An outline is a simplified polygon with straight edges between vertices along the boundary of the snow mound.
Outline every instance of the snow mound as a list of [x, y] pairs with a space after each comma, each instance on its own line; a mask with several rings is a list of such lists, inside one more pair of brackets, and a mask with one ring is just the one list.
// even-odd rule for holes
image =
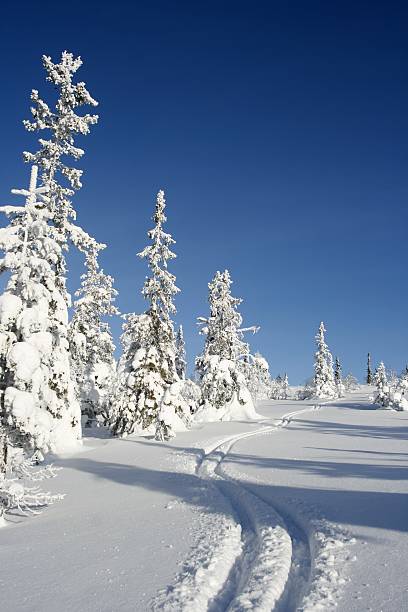
[[216, 407], [207, 402], [198, 410], [194, 417], [195, 422], [210, 422], [223, 421], [246, 420], [258, 420], [264, 418], [257, 413], [249, 391], [241, 388], [241, 395], [240, 399], [235, 392], [232, 399], [227, 405], [217, 409]]

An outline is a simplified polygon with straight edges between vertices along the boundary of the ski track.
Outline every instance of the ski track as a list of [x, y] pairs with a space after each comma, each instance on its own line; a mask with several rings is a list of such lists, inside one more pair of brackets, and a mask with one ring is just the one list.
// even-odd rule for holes
[[[255, 610], [259, 612], [274, 610], [281, 612], [292, 610], [312, 611], [327, 610], [335, 606], [336, 583], [341, 583], [335, 561], [335, 555], [345, 544], [347, 537], [334, 526], [316, 516], [316, 512], [303, 509], [303, 518], [294, 517], [283, 504], [273, 504], [253, 491], [250, 484], [240, 482], [224, 472], [221, 464], [236, 443], [248, 437], [271, 434], [288, 425], [298, 415], [321, 408], [323, 403], [287, 413], [276, 422], [251, 431], [229, 436], [221, 440], [209, 442], [204, 447], [196, 469], [196, 475], [218, 490], [232, 512], [218, 517], [212, 534], [205, 535], [173, 585], [162, 591], [153, 603], [153, 609], [168, 612], [182, 611], [213, 612]], [[264, 419], [259, 424], [272, 422]]]
[[[211, 612], [251, 610], [267, 611], [275, 609], [278, 603], [284, 600], [289, 582], [291, 591], [298, 585], [299, 581], [289, 581], [293, 574], [292, 566], [298, 555], [299, 549], [297, 545], [293, 546], [293, 537], [283, 516], [276, 511], [268, 501], [262, 499], [242, 483], [235, 480], [226, 474], [222, 468], [222, 462], [237, 442], [250, 437], [271, 434], [288, 425], [294, 417], [306, 412], [317, 409], [316, 405], [285, 414], [276, 422], [261, 429], [232, 436], [206, 448], [204, 457], [197, 469], [197, 474], [202, 478], [214, 478], [218, 487], [229, 500], [241, 526], [243, 535], [243, 545], [241, 554], [237, 559], [232, 572], [240, 578], [235, 580], [235, 589], [230, 601], [226, 601], [222, 590], [215, 596], [213, 604], [208, 607]], [[295, 599], [292, 592], [291, 600]]]

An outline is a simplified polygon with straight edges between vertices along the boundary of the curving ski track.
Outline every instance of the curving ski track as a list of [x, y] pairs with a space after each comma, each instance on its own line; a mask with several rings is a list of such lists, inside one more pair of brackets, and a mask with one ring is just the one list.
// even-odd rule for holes
[[319, 409], [317, 405], [284, 414], [279, 421], [257, 430], [232, 436], [206, 448], [204, 456], [197, 468], [197, 475], [203, 478], [211, 478], [219, 489], [229, 501], [241, 528], [242, 549], [231, 570], [229, 579], [209, 604], [208, 609], [212, 612], [251, 610], [267, 611], [279, 608], [296, 608], [302, 594], [304, 582], [299, 575], [298, 566], [310, 570], [311, 564], [308, 539], [301, 529], [268, 502], [253, 492], [250, 488], [228, 476], [222, 469], [222, 462], [237, 442], [250, 437], [273, 433], [289, 424], [294, 417], [309, 411]]
[[[205, 447], [196, 469], [197, 476], [215, 486], [230, 506], [231, 516], [225, 516], [217, 528], [217, 538], [207, 549], [196, 552], [191, 564], [195, 570], [180, 574], [173, 587], [156, 600], [153, 609], [169, 612], [185, 610], [199, 612], [235, 612], [247, 610], [269, 611], [274, 610], [297, 610], [304, 593], [305, 587], [311, 581], [312, 557], [308, 537], [303, 529], [244, 484], [228, 476], [222, 469], [222, 462], [237, 442], [250, 437], [273, 433], [289, 424], [294, 417], [321, 407], [316, 405], [287, 413], [277, 422], [252, 431], [230, 436]], [[268, 419], [259, 423], [271, 423]]]

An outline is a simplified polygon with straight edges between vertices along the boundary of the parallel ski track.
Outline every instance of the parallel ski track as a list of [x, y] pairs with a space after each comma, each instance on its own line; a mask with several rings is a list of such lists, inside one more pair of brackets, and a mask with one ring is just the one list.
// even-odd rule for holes
[[[236, 549], [236, 555], [234, 561], [230, 555], [231, 569], [212, 599], [208, 601], [207, 609], [211, 612], [251, 610], [266, 611], [277, 609], [296, 609], [303, 592], [304, 585], [310, 578], [312, 561], [308, 538], [300, 526], [296, 525], [290, 517], [285, 516], [269, 503], [248, 487], [227, 475], [222, 469], [221, 463], [237, 442], [250, 437], [271, 434], [288, 425], [296, 416], [320, 408], [316, 405], [284, 414], [279, 421], [255, 430], [230, 436], [207, 446], [196, 469], [197, 476], [212, 482], [229, 502], [233, 510], [237, 522], [241, 529], [241, 544]], [[298, 566], [306, 569], [308, 575], [300, 581], [298, 573]], [[214, 587], [217, 583], [212, 576]], [[265, 420], [260, 423], [271, 422]]]

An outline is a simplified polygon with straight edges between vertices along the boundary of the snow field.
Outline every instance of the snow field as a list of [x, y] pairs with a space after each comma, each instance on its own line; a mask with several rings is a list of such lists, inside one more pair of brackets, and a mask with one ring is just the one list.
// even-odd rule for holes
[[198, 612], [208, 610], [216, 611], [229, 610], [273, 610], [284, 593], [291, 570], [293, 553], [291, 536], [283, 519], [274, 508], [224, 473], [220, 464], [239, 440], [273, 432], [288, 425], [294, 416], [316, 409], [314, 405], [303, 409], [289, 412], [271, 425], [264, 425], [260, 428], [204, 443], [204, 448], [195, 471], [198, 476], [216, 487], [232, 509], [232, 517], [223, 522], [214, 539], [214, 532], [206, 544], [202, 543], [188, 561], [189, 572], [183, 571], [177, 576], [174, 586], [159, 595], [153, 609], [170, 611], [191, 609], [192, 604]]
[[[406, 560], [406, 513], [405, 446], [407, 437], [403, 413], [370, 409], [366, 392], [326, 404], [318, 410], [311, 404], [289, 401], [263, 403], [257, 408], [264, 416], [262, 421], [198, 424], [167, 444], [133, 435], [125, 440], [110, 439], [86, 441], [81, 453], [58, 461], [64, 468], [50, 489], [67, 493], [65, 500], [32, 520], [12, 518], [1, 532], [0, 562], [3, 568], [0, 587], [6, 600], [14, 601], [12, 611], [39, 609], [43, 612], [81, 610], [88, 612], [111, 612], [118, 609], [213, 612], [247, 610], [286, 612], [326, 612], [336, 608], [342, 612], [402, 612], [408, 603], [401, 568]], [[49, 575], [64, 573], [64, 584], [50, 584]], [[36, 550], [35, 563], [29, 552]]]

